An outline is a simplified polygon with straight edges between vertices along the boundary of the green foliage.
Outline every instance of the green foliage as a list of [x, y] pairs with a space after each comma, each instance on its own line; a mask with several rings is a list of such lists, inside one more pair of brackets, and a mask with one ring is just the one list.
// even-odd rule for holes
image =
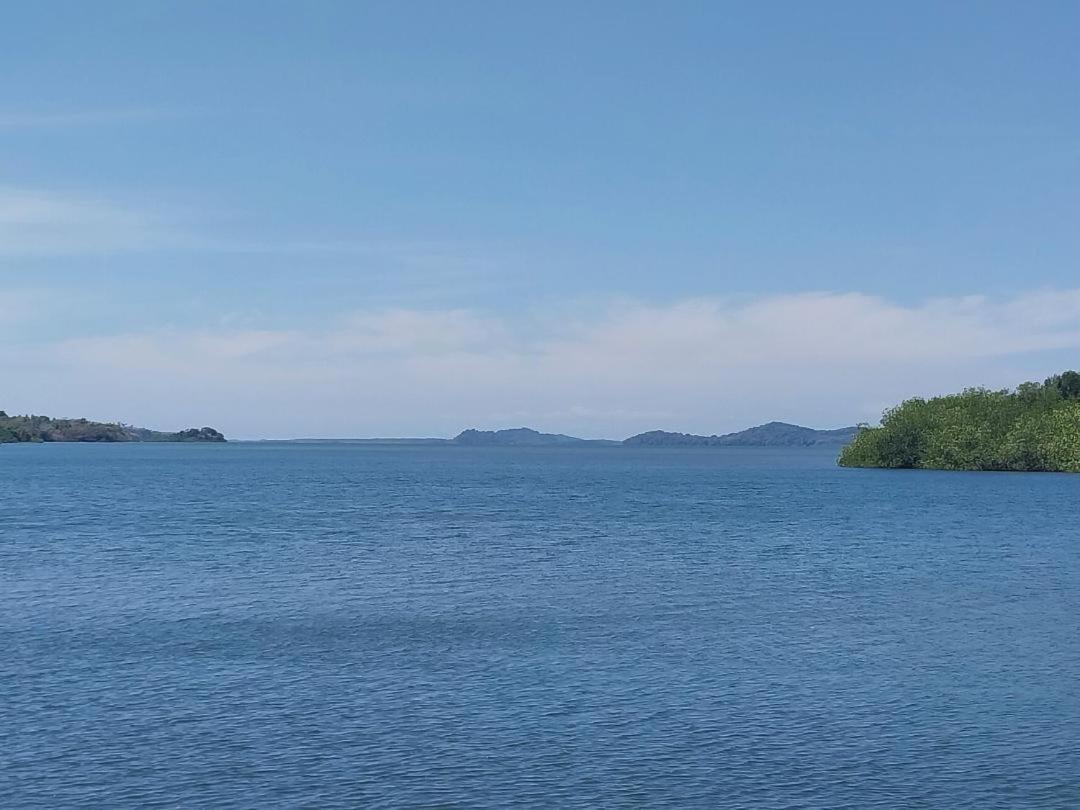
[[1060, 396], [1065, 399], [1080, 399], [1080, 373], [1073, 371], [1067, 371], [1059, 375], [1056, 375], [1048, 379], [1045, 383], [1045, 387], [1056, 389]]
[[118, 423], [103, 423], [80, 419], [56, 419], [39, 415], [9, 416], [0, 410], [0, 443], [31, 442], [118, 442], [141, 441], [202, 442], [210, 441], [223, 442], [226, 437], [210, 427], [188, 429], [175, 433], [167, 433], [135, 428]]
[[110, 423], [98, 423], [83, 419], [54, 419], [43, 415], [9, 416], [5, 413], [0, 412], [0, 442], [16, 442], [101, 441], [106, 442], [129, 441], [133, 440], [128, 431], [121, 425]]
[[1022, 383], [1015, 391], [970, 389], [958, 394], [929, 399], [913, 398], [884, 413], [880, 427], [862, 427], [852, 442], [843, 449], [838, 464], [853, 467], [910, 468], [957, 470], [1023, 470], [1080, 472], [1080, 374], [1070, 370], [1040, 383]]

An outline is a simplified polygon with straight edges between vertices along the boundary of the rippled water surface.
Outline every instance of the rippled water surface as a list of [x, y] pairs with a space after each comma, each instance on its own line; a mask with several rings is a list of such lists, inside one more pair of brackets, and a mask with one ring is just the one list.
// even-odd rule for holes
[[837, 470], [829, 452], [768, 450], [488, 449], [285, 444], [0, 446], [0, 807], [193, 807], [1080, 807], [1080, 476]]

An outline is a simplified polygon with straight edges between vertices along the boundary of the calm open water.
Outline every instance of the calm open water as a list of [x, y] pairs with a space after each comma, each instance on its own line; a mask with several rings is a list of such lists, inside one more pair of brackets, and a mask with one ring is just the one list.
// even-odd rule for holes
[[0, 807], [191, 807], [1079, 807], [1080, 797], [1080, 476], [841, 470], [830, 452], [753, 450], [486, 449], [242, 443], [226, 445], [60, 445], [0, 447]]

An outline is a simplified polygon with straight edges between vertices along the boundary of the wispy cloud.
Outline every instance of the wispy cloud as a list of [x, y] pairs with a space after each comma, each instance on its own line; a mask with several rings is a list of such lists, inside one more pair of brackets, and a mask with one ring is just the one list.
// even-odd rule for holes
[[391, 310], [347, 314], [318, 330], [177, 330], [72, 339], [35, 348], [33, 367], [4, 375], [21, 402], [48, 394], [55, 379], [64, 379], [65, 409], [131, 420], [141, 418], [165, 425], [207, 420], [245, 435], [348, 435], [449, 432], [470, 424], [495, 427], [528, 421], [540, 428], [614, 437], [654, 427], [714, 432], [775, 418], [827, 426], [875, 418], [882, 408], [911, 394], [950, 390], [973, 384], [1006, 385], [1056, 369], [1056, 351], [1080, 349], [1080, 290], [1038, 291], [1006, 300], [973, 297], [937, 299], [910, 306], [867, 295], [827, 293], [767, 297], [752, 300], [688, 299], [664, 306], [621, 302], [572, 319], [541, 312], [527, 323], [465, 310]]
[[6, 187], [0, 187], [0, 255], [22, 255], [31, 256], [133, 251], [181, 247], [192, 243], [192, 239], [154, 214], [85, 194]]
[[222, 232], [235, 225], [236, 212], [218, 212], [193, 205], [178, 205], [144, 195], [101, 195], [75, 191], [7, 186], [0, 185], [0, 257], [40, 257], [159, 252], [229, 256], [236, 255], [275, 257], [300, 266], [307, 260], [333, 260], [364, 268], [368, 274], [408, 282], [410, 296], [423, 295], [424, 288], [467, 282], [475, 286], [482, 278], [493, 276], [497, 264], [491, 253], [463, 244], [417, 240], [408, 242], [369, 238], [298, 239], [287, 236], [254, 240]]

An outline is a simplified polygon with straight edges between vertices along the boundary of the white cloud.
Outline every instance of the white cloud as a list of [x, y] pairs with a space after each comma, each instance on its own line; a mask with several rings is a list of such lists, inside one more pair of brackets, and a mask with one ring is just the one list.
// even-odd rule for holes
[[458, 290], [467, 285], [474, 288], [495, 274], [495, 261], [469, 245], [449, 243], [401, 242], [373, 239], [294, 240], [286, 237], [252, 242], [241, 237], [217, 234], [241, 212], [196, 208], [193, 204], [173, 205], [158, 198], [90, 195], [80, 192], [0, 185], [0, 272], [14, 270], [8, 259], [179, 251], [185, 254], [241, 254], [275, 256], [293, 261], [330, 256], [361, 269], [371, 281], [407, 286], [410, 298], [432, 297], [450, 283]]
[[524, 322], [461, 310], [428, 311], [403, 309], [349, 314], [320, 330], [228, 330], [174, 331], [74, 339], [35, 348], [32, 361], [17, 371], [0, 367], [19, 406], [146, 422], [166, 428], [209, 422], [241, 436], [448, 434], [468, 425], [499, 427], [523, 423], [550, 430], [617, 437], [653, 427], [710, 432], [730, 430], [775, 418], [827, 427], [875, 418], [882, 408], [904, 397], [980, 384], [1009, 385], [1056, 370], [1059, 350], [1080, 349], [1080, 290], [1037, 292], [1001, 301], [978, 297], [936, 299], [911, 307], [868, 295], [823, 293], [767, 297], [750, 300], [690, 299], [662, 306], [621, 302], [584, 317], [561, 319], [556, 312]]

